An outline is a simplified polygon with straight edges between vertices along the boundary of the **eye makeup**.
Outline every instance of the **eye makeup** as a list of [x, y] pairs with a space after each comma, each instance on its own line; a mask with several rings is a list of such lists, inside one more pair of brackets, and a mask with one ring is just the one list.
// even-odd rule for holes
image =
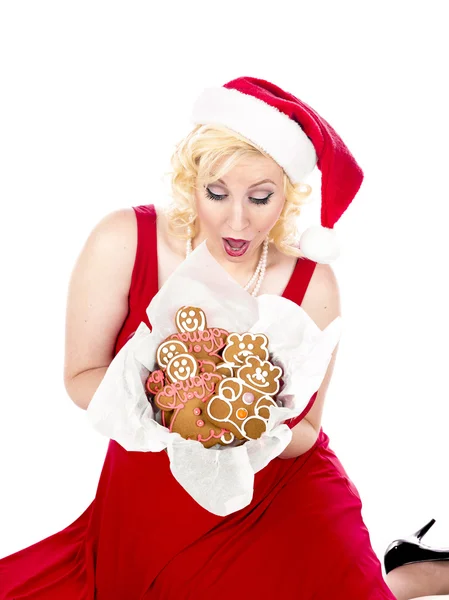
[[[250, 201], [254, 204], [259, 205], [265, 205], [269, 203], [270, 199], [270, 198], [274, 193], [275, 192], [271, 192], [269, 195], [264, 198], [259, 198], [249, 197]], [[216, 201], [220, 201], [227, 197], [227, 195], [219, 195], [212, 193], [206, 186], [205, 190], [206, 196], [210, 199]]]

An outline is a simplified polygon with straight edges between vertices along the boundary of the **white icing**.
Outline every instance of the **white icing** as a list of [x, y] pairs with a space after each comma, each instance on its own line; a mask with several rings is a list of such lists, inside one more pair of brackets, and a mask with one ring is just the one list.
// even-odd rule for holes
[[182, 354], [179, 354], [169, 361], [166, 371], [168, 379], [172, 382], [179, 381], [184, 381], [191, 377], [198, 375], [198, 364], [194, 357], [186, 353]]
[[[206, 411], [209, 417], [214, 421], [222, 423], [225, 428], [227, 424], [232, 424], [246, 440], [250, 440], [246, 433], [246, 427], [248, 422], [255, 419], [264, 423], [265, 429], [268, 423], [268, 418], [260, 417], [260, 411], [264, 408], [269, 408], [276, 405], [275, 401], [268, 395], [262, 395], [258, 398], [253, 407], [253, 411], [249, 412], [247, 417], [240, 424], [230, 418], [235, 412], [233, 403], [240, 400], [243, 394], [249, 391], [247, 386], [240, 378], [227, 378], [220, 381], [215, 394], [206, 406]], [[219, 419], [213, 413], [213, 406], [220, 401], [224, 402], [228, 408], [228, 414], [223, 418]], [[231, 381], [235, 383], [237, 389], [228, 385]]]
[[157, 351], [156, 360], [159, 366], [162, 368], [166, 367], [171, 359], [177, 355], [184, 354], [188, 352], [188, 347], [181, 341], [166, 341], [160, 345]]
[[272, 364], [268, 361], [262, 361], [258, 356], [252, 356], [247, 359], [246, 363], [237, 370], [237, 377], [244, 380], [245, 384], [255, 389], [260, 393], [265, 393], [271, 395], [275, 395], [279, 392], [280, 386], [279, 380], [282, 375], [282, 369]]
[[267, 360], [269, 356], [268, 345], [268, 338], [264, 334], [256, 333], [246, 332], [241, 334], [237, 333], [232, 333], [228, 336], [226, 345], [223, 351], [223, 360], [235, 366], [241, 366], [245, 364], [246, 360], [249, 356], [260, 356], [261, 360]]
[[175, 320], [179, 332], [184, 333], [188, 333], [199, 330], [204, 330], [206, 327], [206, 317], [204, 311], [199, 308], [195, 310], [190, 310], [188, 314], [184, 309], [185, 307], [182, 309], [178, 310]]

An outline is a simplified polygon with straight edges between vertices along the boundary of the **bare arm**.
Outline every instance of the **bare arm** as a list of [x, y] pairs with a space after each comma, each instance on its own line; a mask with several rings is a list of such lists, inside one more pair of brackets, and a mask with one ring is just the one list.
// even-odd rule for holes
[[[314, 321], [322, 331], [338, 316], [341, 316], [341, 308], [339, 288], [334, 272], [329, 265], [317, 264], [301, 306]], [[293, 437], [288, 447], [281, 453], [280, 458], [291, 458], [301, 455], [311, 448], [317, 439], [320, 430], [325, 397], [332, 376], [339, 344], [338, 343], [334, 350], [324, 378], [312, 406], [300, 422], [292, 428]]]
[[312, 425], [308, 422], [306, 418], [303, 418], [299, 423], [292, 428], [292, 440], [283, 452], [278, 457], [284, 459], [294, 458], [303, 454], [309, 450], [315, 443], [319, 434]]
[[82, 409], [87, 410], [88, 406], [101, 382], [106, 372], [108, 367], [100, 367], [87, 370], [77, 375], [68, 382], [66, 384], [66, 389], [70, 397], [75, 404]]
[[117, 336], [128, 313], [128, 298], [137, 245], [137, 222], [133, 208], [127, 208], [114, 211], [105, 216], [93, 229], [83, 247], [72, 272], [68, 291], [66, 317], [65, 343], [64, 380], [65, 387], [70, 397], [77, 406], [86, 410], [114, 355], [114, 348]]

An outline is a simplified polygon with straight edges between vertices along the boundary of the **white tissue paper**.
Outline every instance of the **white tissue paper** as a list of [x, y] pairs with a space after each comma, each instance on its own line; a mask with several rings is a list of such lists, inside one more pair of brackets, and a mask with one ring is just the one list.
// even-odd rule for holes
[[[157, 452], [167, 449], [173, 476], [200, 505], [213, 514], [226, 516], [248, 505], [253, 497], [254, 474], [262, 469], [285, 449], [291, 440], [292, 432], [283, 422], [300, 414], [321, 384], [342, 331], [342, 317], [337, 317], [322, 331], [299, 305], [283, 297], [266, 294], [255, 298], [242, 288], [213, 257], [204, 241], [177, 268], [153, 298], [146, 311], [153, 330], [141, 322], [134, 335], [119, 351], [109, 366], [86, 411], [87, 418], [97, 431], [116, 441], [128, 451]], [[170, 432], [156, 421], [155, 412], [146, 395], [145, 382], [150, 372], [158, 368], [155, 357], [159, 344], [176, 331], [175, 314], [181, 306], [197, 306], [205, 312], [208, 327], [222, 328], [230, 332], [264, 333], [268, 337], [271, 360], [282, 366], [284, 385], [276, 399], [282, 401], [282, 407], [272, 407], [267, 430], [260, 438], [234, 447], [217, 446], [206, 448], [199, 442], [182, 438], [179, 434]]]

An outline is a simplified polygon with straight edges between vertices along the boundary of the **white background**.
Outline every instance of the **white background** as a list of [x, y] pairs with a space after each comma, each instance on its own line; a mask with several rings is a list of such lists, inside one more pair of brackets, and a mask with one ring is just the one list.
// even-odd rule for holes
[[[431, 544], [449, 547], [447, 339], [449, 334], [447, 269], [448, 173], [447, 33], [443, 2], [278, 2], [268, 5], [252, 3], [48, 2], [3, 2], [0, 17], [1, 96], [0, 101], [1, 294], [0, 515], [0, 558], [64, 528], [82, 513], [94, 497], [108, 441], [90, 428], [85, 412], [75, 406], [66, 393], [62, 377], [66, 294], [72, 267], [90, 231], [103, 216], [116, 208], [164, 201], [168, 190], [162, 179], [175, 144], [190, 130], [189, 110], [202, 87], [220, 85], [241, 75], [268, 79], [310, 104], [338, 131], [364, 170], [365, 179], [358, 195], [335, 228], [344, 252], [333, 266], [340, 286], [344, 332], [324, 411], [323, 426], [333, 447], [363, 498], [363, 513], [376, 554], [381, 558], [388, 543], [421, 527], [433, 517], [438, 521], [424, 539]], [[319, 179], [317, 170], [309, 181], [314, 188], [315, 209], [308, 208], [309, 219], [319, 219]]]

